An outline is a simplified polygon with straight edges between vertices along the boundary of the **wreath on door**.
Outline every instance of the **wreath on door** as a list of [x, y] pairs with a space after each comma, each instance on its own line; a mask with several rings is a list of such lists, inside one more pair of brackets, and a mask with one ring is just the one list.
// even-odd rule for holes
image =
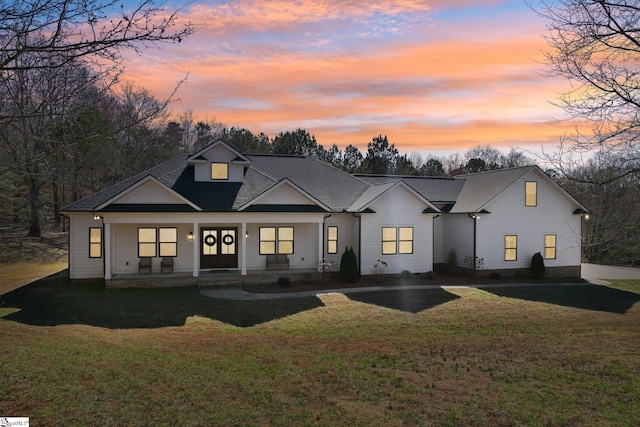
[[215, 236], [211, 235], [207, 235], [204, 239], [204, 243], [208, 246], [212, 247], [213, 246], [216, 244], [216, 240]]
[[222, 242], [226, 245], [228, 246], [234, 243], [234, 238], [231, 234], [227, 234], [222, 238]]

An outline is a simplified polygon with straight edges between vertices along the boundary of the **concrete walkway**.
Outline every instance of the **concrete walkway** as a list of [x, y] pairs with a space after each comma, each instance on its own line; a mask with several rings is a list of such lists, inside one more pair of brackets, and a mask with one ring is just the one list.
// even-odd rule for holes
[[[476, 288], [480, 289], [487, 288], [516, 287], [543, 286], [539, 284], [529, 283], [495, 283], [493, 284], [484, 284], [460, 286], [434, 285], [415, 285], [383, 286], [343, 288], [339, 288], [328, 290], [305, 291], [286, 293], [253, 293], [247, 292], [239, 288], [205, 288], [200, 290], [201, 295], [220, 299], [249, 301], [250, 300], [265, 300], [288, 299], [307, 297], [314, 297], [333, 294], [342, 294], [366, 292], [385, 291], [416, 290], [470, 288]], [[566, 286], [587, 285], [587, 283], [554, 283], [553, 286]]]
[[582, 278], [589, 281], [602, 280], [640, 280], [640, 268], [607, 266], [603, 265], [589, 264], [582, 264]]
[[[431, 289], [480, 288], [520, 287], [533, 286], [541, 286], [540, 284], [524, 283], [490, 283], [486, 284], [464, 286], [418, 285], [382, 286], [347, 288], [339, 288], [328, 290], [305, 291], [286, 293], [251, 293], [238, 288], [222, 288], [218, 289], [213, 287], [201, 289], [200, 294], [210, 297], [231, 300], [270, 300], [309, 297], [338, 293], [345, 294], [350, 293], [395, 290]], [[635, 279], [640, 280], [640, 268], [634, 268], [605, 266], [590, 264], [582, 264], [582, 278], [594, 284], [606, 284], [608, 280], [631, 280]], [[565, 286], [586, 285], [586, 283], [554, 283], [553, 286]]]

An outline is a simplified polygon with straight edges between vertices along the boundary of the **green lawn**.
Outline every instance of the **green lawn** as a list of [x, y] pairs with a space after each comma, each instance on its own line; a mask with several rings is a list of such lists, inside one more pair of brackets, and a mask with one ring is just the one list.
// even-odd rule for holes
[[64, 272], [0, 295], [0, 416], [29, 416], [33, 426], [84, 425], [116, 426], [307, 425], [388, 425], [517, 426], [640, 425], [640, 282], [618, 282], [609, 287], [591, 286], [429, 290], [342, 294], [288, 300], [235, 302], [203, 297], [195, 288], [103, 291], [98, 284], [68, 285]]

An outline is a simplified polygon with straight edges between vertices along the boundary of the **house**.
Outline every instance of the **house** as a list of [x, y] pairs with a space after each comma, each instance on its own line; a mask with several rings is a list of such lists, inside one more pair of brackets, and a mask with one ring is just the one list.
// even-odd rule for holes
[[407, 270], [413, 273], [426, 273], [447, 262], [450, 251], [456, 251], [459, 266], [485, 273], [497, 271], [512, 273], [529, 267], [533, 253], [542, 252], [549, 275], [579, 276], [581, 257], [581, 221], [587, 210], [536, 166], [508, 169], [450, 178], [351, 175], [309, 156], [244, 155], [219, 140], [194, 154], [178, 157], [67, 206], [64, 210], [70, 221], [69, 268], [71, 280], [105, 279], [107, 285], [143, 277], [171, 276], [189, 278], [188, 284], [204, 280], [215, 281], [215, 272], [229, 272], [238, 276], [257, 277], [271, 269], [284, 269], [286, 274], [321, 270], [328, 263], [338, 264], [345, 247], [354, 247], [361, 274], [374, 274], [384, 260], [391, 275]]

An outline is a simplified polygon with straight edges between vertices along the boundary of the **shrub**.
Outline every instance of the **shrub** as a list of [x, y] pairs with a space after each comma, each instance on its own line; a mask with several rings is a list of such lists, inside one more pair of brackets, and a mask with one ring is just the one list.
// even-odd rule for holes
[[543, 279], [545, 276], [545, 269], [544, 260], [540, 252], [537, 253], [532, 256], [531, 267], [531, 274], [534, 279]]
[[403, 280], [409, 280], [412, 278], [412, 274], [407, 270], [403, 270], [400, 274], [400, 278]]
[[291, 280], [287, 277], [286, 277], [282, 276], [284, 277], [279, 277], [277, 282], [280, 286], [285, 287], [290, 287], [291, 285]]
[[358, 275], [358, 269], [357, 258], [352, 248], [346, 248], [341, 258], [340, 267], [340, 280], [343, 282], [356, 282]]

